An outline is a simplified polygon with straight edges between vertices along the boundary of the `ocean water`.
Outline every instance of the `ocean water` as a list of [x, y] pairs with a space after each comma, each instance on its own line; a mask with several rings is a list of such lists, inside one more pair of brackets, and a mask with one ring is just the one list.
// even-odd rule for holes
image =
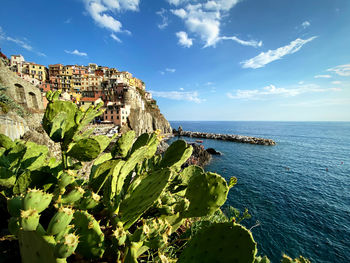
[[[232, 176], [238, 177], [238, 184], [230, 190], [227, 203], [243, 211], [248, 208], [252, 218], [242, 223], [249, 228], [257, 224], [252, 230], [254, 238], [258, 243], [258, 253], [269, 257], [272, 262], [280, 262], [282, 252], [294, 257], [302, 255], [317, 263], [350, 263], [350, 122], [177, 122], [173, 121], [170, 126], [177, 128], [181, 125], [184, 130], [219, 133], [246, 135], [273, 139], [277, 142], [277, 146], [264, 146], [203, 139], [204, 148], [212, 147], [224, 154], [213, 158], [211, 163], [207, 166], [205, 170], [216, 172], [228, 179]], [[183, 138], [187, 141], [195, 141], [191, 138]]]

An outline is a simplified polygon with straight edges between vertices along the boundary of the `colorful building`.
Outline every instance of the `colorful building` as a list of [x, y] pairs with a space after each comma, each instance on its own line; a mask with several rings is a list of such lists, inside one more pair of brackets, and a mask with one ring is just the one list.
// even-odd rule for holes
[[45, 82], [47, 79], [47, 70], [45, 66], [43, 65], [38, 64], [30, 62], [24, 62], [23, 65], [23, 73], [29, 75], [32, 79], [36, 79], [39, 80], [40, 84], [43, 82]]

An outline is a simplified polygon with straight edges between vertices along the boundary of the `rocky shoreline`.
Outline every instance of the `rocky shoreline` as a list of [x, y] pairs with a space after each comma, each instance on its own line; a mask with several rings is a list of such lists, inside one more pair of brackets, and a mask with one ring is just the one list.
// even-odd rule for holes
[[238, 135], [226, 134], [221, 134], [207, 133], [201, 132], [183, 131], [181, 127], [180, 126], [178, 130], [174, 129], [173, 132], [174, 136], [179, 136], [190, 137], [208, 139], [212, 139], [229, 141], [241, 143], [245, 143], [258, 145], [262, 145], [271, 146], [276, 145], [276, 142], [271, 139], [259, 138], [255, 137]]

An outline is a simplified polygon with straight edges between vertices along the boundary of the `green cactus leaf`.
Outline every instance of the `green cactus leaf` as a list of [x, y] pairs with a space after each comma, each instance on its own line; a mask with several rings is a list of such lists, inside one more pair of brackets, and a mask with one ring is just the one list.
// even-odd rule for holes
[[51, 243], [47, 242], [47, 240], [35, 231], [26, 231], [20, 230], [18, 233], [22, 263], [34, 263], [32, 262], [41, 263], [56, 263], [56, 259], [54, 255], [54, 251]]
[[97, 140], [90, 138], [86, 139], [79, 140], [77, 143], [76, 142], [73, 146], [67, 153], [67, 155], [72, 157], [80, 161], [91, 161], [98, 157], [98, 156], [101, 152], [101, 148], [99, 143]]
[[16, 144], [8, 153], [6, 157], [8, 161], [9, 165], [10, 168], [14, 168], [19, 165], [19, 164], [23, 157], [26, 152], [27, 147], [22, 143], [20, 141], [16, 143]]
[[198, 169], [192, 175], [188, 182], [188, 186], [186, 190], [185, 196], [190, 202], [189, 208], [183, 213], [183, 217], [198, 217], [213, 214], [219, 207], [223, 205], [226, 200], [229, 189], [226, 182], [224, 178], [217, 174], [208, 172], [207, 174], [202, 170], [200, 173]]
[[48, 149], [47, 147], [43, 145], [39, 145], [35, 143], [29, 141], [27, 142], [26, 143], [26, 150], [24, 155], [21, 160], [21, 163], [20, 168], [23, 170], [29, 170], [31, 171], [36, 170], [43, 166], [46, 160], [46, 158], [48, 153]]
[[117, 141], [113, 149], [112, 150], [112, 156], [115, 157], [119, 156], [124, 158], [125, 157], [126, 157], [129, 151], [133, 144], [135, 137], [135, 132], [133, 131], [128, 131], [128, 132], [122, 135]]
[[83, 196], [85, 192], [81, 187], [77, 186], [69, 192], [64, 194], [61, 199], [61, 203], [63, 204], [72, 205], [76, 202], [78, 202]]
[[96, 158], [91, 169], [90, 176], [90, 178], [93, 178], [96, 171], [100, 164], [102, 164], [102, 163], [111, 159], [112, 159], [112, 157], [111, 153], [103, 153], [105, 154], [101, 154], [98, 158]]
[[214, 262], [225, 263], [230, 263], [234, 262], [239, 263], [253, 263], [255, 258], [256, 251], [256, 244], [252, 236], [251, 232], [242, 226], [230, 223], [215, 223], [201, 230], [188, 242], [187, 246], [183, 251], [179, 258], [178, 263], [210, 263]]
[[144, 242], [131, 242], [130, 246], [129, 246], [126, 254], [124, 263], [138, 263], [137, 259], [139, 255], [138, 250], [142, 247], [143, 243]]
[[134, 189], [133, 191], [128, 193], [125, 198], [121, 203], [119, 212], [118, 216], [120, 216], [121, 220], [124, 224], [126, 228], [130, 227], [148, 208], [152, 206], [159, 197], [168, 183], [168, 181], [172, 173], [168, 168], [156, 171], [144, 177]]
[[104, 235], [101, 230], [98, 222], [94, 218], [93, 216], [86, 212], [82, 211], [78, 211], [74, 213], [73, 221], [72, 222], [75, 227], [76, 233], [79, 237], [79, 242], [78, 246], [76, 250], [79, 254], [89, 259], [94, 258], [100, 258], [103, 256], [105, 248], [104, 247]]
[[79, 237], [74, 234], [67, 234], [59, 241], [55, 247], [55, 255], [59, 258], [66, 258], [70, 256], [76, 249], [79, 243], [78, 238]]
[[12, 188], [16, 181], [16, 177], [12, 172], [12, 171], [4, 167], [0, 167], [0, 186], [8, 188]]
[[21, 227], [20, 225], [20, 221], [18, 217], [11, 217], [9, 220], [8, 225], [8, 229], [11, 234], [17, 236], [19, 231]]
[[21, 228], [26, 231], [34, 231], [36, 230], [39, 223], [40, 215], [37, 210], [33, 209], [29, 209], [27, 210], [22, 210], [21, 213], [20, 217], [21, 221]]
[[130, 155], [138, 149], [144, 146], [146, 146], [149, 140], [150, 136], [148, 133], [144, 133], [140, 135], [137, 139], [132, 146], [131, 150], [130, 151]]
[[[62, 142], [62, 135], [69, 133], [72, 134], [71, 130], [74, 130], [76, 125], [74, 121], [75, 115], [78, 109], [74, 103], [66, 101], [60, 101], [56, 100], [49, 103], [46, 109], [43, 119], [43, 127], [44, 129], [53, 141], [58, 142]], [[63, 115], [65, 115], [65, 119], [63, 121]], [[61, 117], [55, 117], [61, 114]], [[62, 129], [62, 131], [58, 130]]]
[[185, 163], [187, 159], [191, 156], [193, 150], [192, 146], [188, 145], [187, 144], [184, 140], [179, 140], [172, 143], [164, 154], [163, 158], [160, 164], [160, 167], [173, 167], [176, 169], [180, 169], [183, 163]]
[[24, 210], [34, 209], [39, 213], [40, 213], [48, 207], [51, 202], [52, 198], [52, 194], [46, 193], [44, 191], [35, 189], [29, 189], [24, 197], [22, 202], [22, 206]]
[[69, 224], [71, 221], [73, 217], [73, 210], [68, 208], [61, 207], [55, 215], [51, 219], [47, 229], [47, 233], [50, 235], [55, 235], [59, 233], [65, 229]]
[[100, 191], [106, 182], [109, 176], [111, 176], [113, 172], [114, 168], [119, 162], [119, 160], [107, 160], [98, 166], [94, 174], [90, 176], [89, 185], [94, 192], [97, 193]]
[[122, 173], [121, 175], [120, 171], [123, 166], [124, 166], [125, 162], [125, 161], [118, 159], [112, 173], [109, 177], [105, 185], [104, 189], [104, 193], [103, 195], [106, 206], [107, 205], [111, 204], [110, 203], [116, 195], [119, 195], [122, 189], [125, 178], [121, 178]]
[[19, 176], [16, 181], [16, 182], [12, 190], [14, 194], [25, 194], [27, 191], [31, 183], [31, 173], [30, 171], [26, 171], [19, 175]]
[[8, 150], [14, 147], [15, 145], [15, 143], [7, 136], [3, 134], [0, 134], [0, 147], [4, 147], [7, 151]]
[[98, 135], [93, 137], [94, 140], [98, 141], [98, 142], [100, 146], [100, 151], [103, 152], [108, 146], [114, 138], [115, 137], [110, 138], [104, 135]]

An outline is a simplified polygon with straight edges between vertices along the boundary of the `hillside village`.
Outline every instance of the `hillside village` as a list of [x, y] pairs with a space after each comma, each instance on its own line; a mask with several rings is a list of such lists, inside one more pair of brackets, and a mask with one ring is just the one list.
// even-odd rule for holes
[[156, 101], [152, 99], [152, 94], [146, 91], [145, 83], [141, 80], [135, 77], [129, 72], [98, 65], [90, 62], [87, 66], [83, 65], [74, 65], [52, 64], [47, 67], [33, 62], [29, 62], [21, 55], [12, 55], [9, 59], [3, 54], [1, 54], [3, 60], [7, 60], [7, 67], [25, 81], [29, 82], [40, 89], [43, 97], [43, 106], [46, 107], [47, 102], [45, 96], [46, 92], [50, 90], [58, 90], [62, 91], [62, 99], [66, 100], [70, 100], [82, 107], [87, 108], [98, 103], [103, 102], [105, 110], [103, 115], [95, 121], [99, 123], [110, 123], [122, 127], [126, 125], [131, 111], [132, 105], [136, 101], [143, 111], [147, 107], [159, 112]]

